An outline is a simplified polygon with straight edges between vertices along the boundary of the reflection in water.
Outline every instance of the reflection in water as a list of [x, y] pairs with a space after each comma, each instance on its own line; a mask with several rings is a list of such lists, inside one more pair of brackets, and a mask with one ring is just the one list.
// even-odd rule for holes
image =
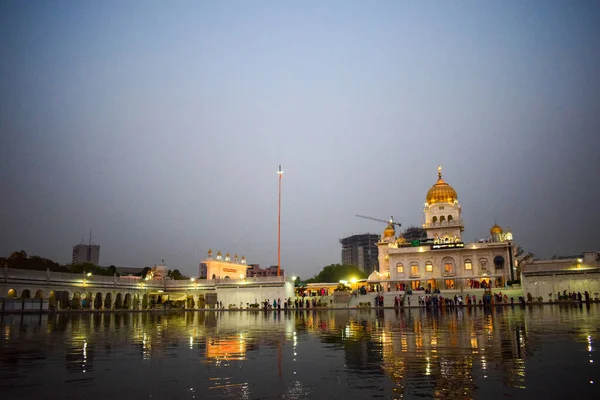
[[378, 310], [260, 312], [86, 313], [0, 316], [0, 390], [14, 397], [41, 397], [50, 392], [60, 397], [194, 398], [198, 397], [295, 399], [331, 397], [360, 398], [379, 396], [387, 398], [438, 398], [443, 399], [509, 396], [527, 398], [532, 393], [544, 398], [566, 396], [574, 387], [581, 398], [596, 391], [595, 377], [599, 372], [594, 360], [595, 344], [600, 328], [600, 304], [589, 308], [567, 307], [493, 308], [465, 308], [430, 310]]

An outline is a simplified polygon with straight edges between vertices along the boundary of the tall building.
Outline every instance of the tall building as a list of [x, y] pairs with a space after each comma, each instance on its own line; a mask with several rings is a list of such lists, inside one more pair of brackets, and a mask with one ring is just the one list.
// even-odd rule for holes
[[342, 260], [342, 264], [349, 265], [353, 265], [365, 272], [369, 273], [378, 269], [378, 252], [377, 243], [379, 240], [379, 235], [375, 234], [360, 234], [340, 239], [342, 246], [341, 256]]
[[85, 244], [80, 244], [73, 247], [72, 260], [72, 264], [83, 263], [91, 263], [99, 266], [99, 259], [100, 247], [99, 245]]

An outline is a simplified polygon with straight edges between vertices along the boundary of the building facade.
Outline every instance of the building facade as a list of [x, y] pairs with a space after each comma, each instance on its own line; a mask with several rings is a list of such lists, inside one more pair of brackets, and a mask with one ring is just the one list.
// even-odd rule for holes
[[[265, 277], [278, 276], [277, 271], [277, 265], [264, 268], [260, 268], [259, 264], [250, 264], [246, 272], [246, 277]], [[285, 275], [283, 269], [280, 270], [280, 275], [283, 276]]]
[[84, 244], [80, 244], [73, 247], [72, 260], [72, 264], [83, 263], [91, 263], [98, 266], [99, 264], [100, 245]]
[[541, 260], [536, 260], [521, 266], [521, 281], [524, 294], [530, 294], [535, 300], [540, 298], [544, 301], [558, 300], [558, 296], [574, 292], [583, 294], [587, 292], [590, 297], [597, 301], [600, 291], [600, 252], [586, 252], [581, 256], [561, 259]]
[[244, 279], [247, 275], [248, 266], [246, 263], [245, 255], [238, 259], [237, 253], [232, 260], [228, 252], [224, 258], [219, 250], [215, 259], [212, 258], [212, 250], [209, 250], [206, 259], [199, 264], [199, 279], [216, 279], [235, 280]]
[[393, 225], [389, 223], [378, 242], [380, 270], [369, 277], [369, 281], [383, 282], [389, 289], [393, 285], [415, 289], [450, 289], [492, 287], [501, 287], [509, 280], [514, 280], [513, 260], [515, 248], [511, 232], [504, 232], [502, 228], [495, 224], [490, 231], [490, 238], [474, 243], [464, 243], [462, 239], [464, 225], [461, 215], [461, 209], [456, 191], [442, 179], [441, 168], [438, 168], [438, 180], [427, 193], [423, 210], [424, 220], [423, 228], [426, 233], [426, 239], [408, 242], [401, 234], [397, 238]]
[[365, 272], [369, 273], [378, 269], [378, 248], [377, 244], [379, 240], [379, 234], [365, 234], [354, 235], [339, 240], [342, 245], [341, 258], [342, 264], [349, 265], [353, 265]]

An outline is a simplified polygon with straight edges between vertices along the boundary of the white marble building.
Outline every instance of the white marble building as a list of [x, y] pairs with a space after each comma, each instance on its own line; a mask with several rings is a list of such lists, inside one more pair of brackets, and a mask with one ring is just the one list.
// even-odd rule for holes
[[440, 167], [438, 171], [438, 180], [427, 193], [423, 211], [425, 220], [423, 227], [427, 234], [427, 240], [408, 243], [401, 235], [397, 237], [392, 222], [385, 229], [378, 244], [380, 269], [369, 277], [369, 282], [379, 282], [392, 290], [403, 287], [439, 289], [454, 289], [478, 287], [492, 283], [492, 287], [503, 287], [508, 280], [519, 279], [510, 272], [514, 264], [514, 246], [511, 232], [504, 232], [502, 228], [496, 224], [490, 229], [490, 239], [474, 243], [464, 243], [462, 239], [464, 225], [461, 215], [461, 209], [456, 191], [443, 180]]

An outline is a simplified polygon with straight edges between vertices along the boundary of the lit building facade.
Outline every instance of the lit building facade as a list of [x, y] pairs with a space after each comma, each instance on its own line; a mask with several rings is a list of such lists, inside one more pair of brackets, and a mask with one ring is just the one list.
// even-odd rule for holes
[[503, 287], [507, 281], [516, 279], [511, 275], [514, 256], [514, 247], [512, 233], [503, 231], [501, 227], [495, 224], [490, 231], [490, 238], [474, 243], [464, 243], [462, 239], [464, 225], [461, 215], [461, 209], [456, 191], [443, 180], [440, 167], [438, 171], [438, 180], [427, 193], [423, 211], [424, 221], [423, 228], [426, 232], [428, 239], [408, 242], [401, 234], [397, 238], [393, 225], [389, 223], [378, 242], [380, 269], [369, 276], [369, 281], [385, 282], [388, 287], [397, 284], [404, 284], [404, 288], [445, 289], [476, 288], [484, 287], [490, 284], [494, 287]]
[[212, 258], [212, 250], [208, 250], [207, 259], [201, 262], [199, 268], [199, 279], [228, 279], [235, 280], [244, 279], [247, 275], [248, 266], [246, 263], [245, 255], [238, 259], [237, 253], [232, 260], [228, 252], [224, 258], [219, 250], [215, 259]]

